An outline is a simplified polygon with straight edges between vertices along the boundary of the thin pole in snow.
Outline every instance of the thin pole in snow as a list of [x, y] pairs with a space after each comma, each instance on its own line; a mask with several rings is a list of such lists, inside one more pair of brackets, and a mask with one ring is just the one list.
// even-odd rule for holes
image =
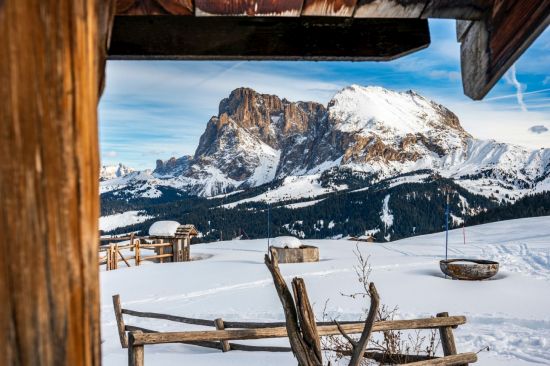
[[270, 188], [269, 187], [266, 193], [266, 200], [268, 205], [267, 226], [267, 252], [269, 256], [270, 254], [270, 207], [269, 196], [268, 194], [270, 190]]
[[449, 226], [448, 228], [449, 218], [449, 195], [447, 191], [446, 202], [445, 220], [446, 232], [445, 251], [445, 260], [449, 259], [448, 258], [448, 232]]

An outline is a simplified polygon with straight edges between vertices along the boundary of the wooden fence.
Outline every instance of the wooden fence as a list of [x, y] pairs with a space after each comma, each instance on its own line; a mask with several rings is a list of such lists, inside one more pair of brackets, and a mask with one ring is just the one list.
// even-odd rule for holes
[[[129, 366], [144, 366], [144, 346], [154, 344], [181, 343], [219, 349], [225, 352], [232, 350], [251, 351], [284, 352], [291, 352], [290, 347], [254, 346], [230, 342], [237, 340], [246, 340], [288, 337], [286, 322], [239, 322], [225, 321], [220, 318], [214, 320], [190, 318], [159, 313], [143, 312], [121, 308], [120, 295], [113, 295], [113, 304], [122, 348], [128, 348]], [[477, 361], [477, 355], [473, 353], [457, 353], [452, 329], [466, 323], [466, 318], [462, 316], [450, 316], [446, 313], [440, 313], [434, 318], [403, 320], [379, 321], [374, 324], [372, 331], [377, 332], [422, 329], [438, 329], [440, 336], [444, 357], [436, 357], [401, 355], [413, 362], [407, 364], [417, 366], [440, 365], [466, 365]], [[132, 316], [165, 320], [189, 324], [213, 327], [217, 330], [209, 330], [174, 332], [162, 332], [125, 324], [123, 314]], [[341, 335], [340, 331], [334, 322], [317, 322], [318, 336]], [[358, 334], [362, 332], [365, 326], [364, 321], [338, 323], [347, 334]], [[381, 354], [374, 354], [368, 351], [364, 356], [372, 358], [381, 357]]]
[[[106, 264], [106, 270], [117, 270], [119, 262], [123, 262], [127, 267], [131, 267], [131, 262], [133, 261], [134, 266], [138, 266], [144, 261], [153, 261], [157, 260], [162, 264], [167, 257], [174, 262], [180, 261], [181, 257], [177, 255], [178, 251], [173, 250], [173, 243], [156, 243], [152, 244], [146, 243], [141, 243], [139, 239], [135, 239], [132, 237], [129, 244], [120, 245], [117, 243], [111, 243], [107, 245], [104, 245], [99, 248], [100, 257], [99, 258], [99, 265]], [[158, 254], [143, 256], [141, 250], [146, 249], [158, 250]], [[123, 249], [128, 249], [134, 254], [130, 256], [124, 256], [122, 252]], [[168, 253], [164, 253], [165, 248], [169, 248]], [[101, 255], [101, 253], [105, 253], [105, 255]]]

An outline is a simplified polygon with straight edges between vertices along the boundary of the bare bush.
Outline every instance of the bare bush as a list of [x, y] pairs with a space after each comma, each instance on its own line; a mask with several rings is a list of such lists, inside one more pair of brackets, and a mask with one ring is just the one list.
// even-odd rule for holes
[[[420, 358], [433, 358], [439, 346], [439, 341], [436, 328], [431, 330], [401, 331], [383, 331], [380, 336], [371, 338], [366, 349], [366, 356], [360, 365], [401, 364], [414, 361]], [[358, 262], [354, 267], [361, 289], [357, 292], [349, 294], [341, 293], [341, 295], [349, 298], [370, 300], [371, 294], [369, 290], [370, 276], [373, 270], [369, 262], [370, 256], [364, 256], [357, 244], [354, 253]], [[321, 344], [325, 354], [325, 358], [334, 364], [338, 364], [340, 360], [350, 355], [353, 350], [352, 343], [340, 335], [324, 336]], [[398, 311], [398, 307], [390, 307], [382, 303], [378, 310], [377, 317], [378, 321], [394, 320]], [[327, 312], [328, 299], [323, 310], [323, 321], [337, 321], [330, 318]], [[365, 317], [369, 309], [362, 308]]]

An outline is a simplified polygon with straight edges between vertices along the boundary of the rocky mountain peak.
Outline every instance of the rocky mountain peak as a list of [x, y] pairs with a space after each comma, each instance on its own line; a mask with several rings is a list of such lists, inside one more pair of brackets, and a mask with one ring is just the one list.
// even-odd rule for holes
[[124, 176], [134, 171], [134, 169], [126, 166], [121, 163], [117, 165], [103, 165], [100, 170], [100, 181], [123, 177]]
[[[248, 88], [237, 88], [220, 102], [218, 115], [209, 120], [194, 155], [159, 161], [153, 175], [160, 180], [175, 178], [174, 183], [191, 193], [208, 196], [231, 190], [257, 186], [288, 177], [320, 174], [332, 168], [355, 171], [380, 178], [404, 174], [416, 170], [453, 170], [452, 174], [471, 175], [481, 173], [501, 176], [507, 171], [526, 171], [515, 156], [528, 152], [501, 153], [495, 152], [490, 154], [483, 151], [503, 150], [495, 143], [476, 140], [463, 129], [456, 115], [444, 106], [428, 99], [413, 91], [399, 92], [380, 87], [352, 85], [337, 92], [327, 106], [314, 102], [292, 102], [274, 95], [262, 94]], [[489, 161], [485, 156], [498, 156], [498, 164], [502, 165], [502, 171], [495, 170], [495, 158]], [[550, 158], [549, 154], [539, 157], [546, 161]]]

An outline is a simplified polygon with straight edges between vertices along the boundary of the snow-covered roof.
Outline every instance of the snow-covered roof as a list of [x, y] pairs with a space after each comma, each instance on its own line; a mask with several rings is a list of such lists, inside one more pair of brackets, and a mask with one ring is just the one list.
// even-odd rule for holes
[[285, 248], [298, 248], [302, 247], [302, 243], [301, 242], [298, 238], [291, 236], [278, 236], [280, 237], [276, 237], [271, 240], [271, 244], [276, 247]]
[[180, 223], [176, 221], [156, 221], [150, 226], [149, 231], [149, 236], [175, 236], [177, 230], [180, 226]]

